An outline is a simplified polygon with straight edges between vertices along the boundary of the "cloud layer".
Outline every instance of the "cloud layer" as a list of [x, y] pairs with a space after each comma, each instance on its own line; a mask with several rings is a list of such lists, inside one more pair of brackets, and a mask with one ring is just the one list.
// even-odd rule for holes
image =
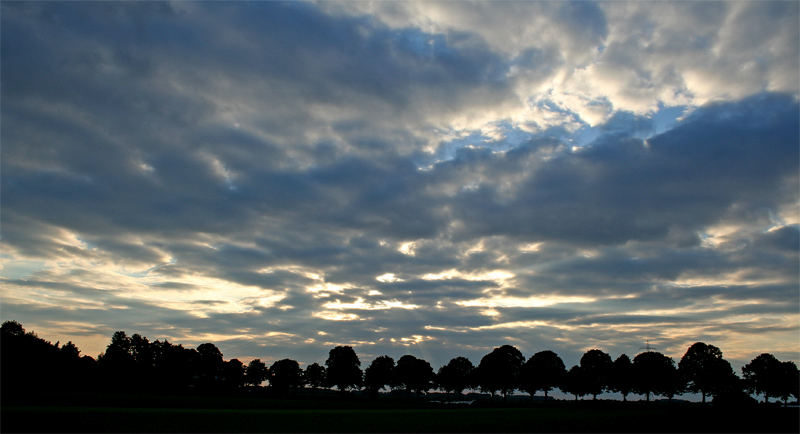
[[494, 346], [509, 343], [529, 354], [551, 347], [573, 364], [587, 348], [634, 355], [647, 339], [677, 358], [697, 339], [712, 343], [740, 362], [768, 350], [782, 359], [798, 360], [800, 212], [798, 208], [798, 5], [792, 2], [708, 3], [558, 3], [355, 2], [218, 4], [217, 3], [3, 3], [2, 8], [2, 290], [1, 314], [54, 339], [73, 340], [92, 355], [102, 350], [115, 329], [191, 344], [214, 341], [228, 357], [322, 361], [333, 344], [352, 344], [365, 362], [381, 354], [415, 354], [439, 366], [458, 354], [477, 360]]

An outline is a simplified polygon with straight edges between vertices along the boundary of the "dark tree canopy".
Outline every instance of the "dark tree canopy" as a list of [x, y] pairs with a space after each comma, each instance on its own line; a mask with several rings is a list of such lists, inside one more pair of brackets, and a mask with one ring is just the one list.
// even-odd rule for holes
[[223, 360], [223, 355], [217, 346], [212, 343], [206, 343], [199, 345], [196, 349], [201, 358], [212, 363], [221, 363]]
[[218, 384], [218, 380], [222, 377], [222, 373], [224, 366], [223, 355], [217, 346], [212, 343], [205, 343], [198, 346], [196, 350], [199, 357], [198, 362], [200, 386], [204, 388], [215, 388]]
[[630, 359], [626, 354], [621, 354], [613, 363], [610, 381], [610, 389], [617, 392], [621, 393], [623, 397], [623, 401], [627, 401], [627, 396], [633, 388], [634, 378], [633, 369], [633, 365]]
[[59, 349], [67, 357], [76, 359], [80, 357], [80, 350], [70, 341]]
[[307, 366], [305, 370], [305, 380], [307, 385], [312, 387], [312, 389], [316, 389], [324, 386], [326, 382], [326, 372], [325, 368], [317, 363], [313, 363]]
[[362, 373], [360, 367], [360, 362], [353, 348], [349, 346], [338, 346], [330, 350], [328, 359], [325, 362], [327, 370], [327, 385], [336, 386], [339, 390], [344, 391], [350, 388], [360, 387], [362, 382]]
[[434, 377], [434, 373], [432, 368], [428, 362], [410, 355], [404, 355], [398, 360], [394, 370], [394, 384], [400, 387], [404, 387], [408, 391], [413, 391], [417, 393], [425, 392], [431, 388]]
[[590, 394], [587, 377], [583, 369], [579, 366], [575, 365], [567, 372], [560, 386], [561, 390], [574, 396], [575, 400], [585, 395]]
[[364, 375], [364, 384], [368, 391], [373, 395], [378, 393], [378, 391], [384, 387], [392, 385], [395, 366], [394, 360], [390, 357], [386, 355], [376, 357], [366, 369]]
[[610, 378], [613, 362], [608, 354], [598, 349], [593, 349], [586, 352], [582, 357], [580, 361], [580, 365], [584, 374], [588, 393], [593, 395], [593, 399], [596, 399], [597, 395], [601, 393], [610, 386]]
[[265, 364], [259, 359], [253, 359], [247, 366], [245, 376], [245, 382], [253, 386], [259, 386], [260, 384], [268, 379], [268, 370]]
[[735, 375], [729, 362], [723, 359], [721, 350], [713, 345], [697, 342], [688, 348], [687, 352], [681, 359], [678, 365], [679, 372], [689, 391], [701, 393], [702, 402], [706, 402], [706, 396], [711, 395], [715, 396], [728, 390], [731, 383], [735, 382]]
[[440, 368], [436, 377], [438, 386], [448, 392], [452, 392], [460, 394], [467, 388], [472, 386], [474, 367], [470, 360], [464, 357], [455, 357], [449, 361], [447, 365], [445, 365]]
[[237, 389], [243, 386], [245, 381], [245, 365], [239, 360], [234, 358], [228, 361], [224, 362], [222, 374], [222, 381], [227, 388], [232, 389]]
[[477, 369], [477, 381], [482, 390], [490, 392], [493, 396], [498, 390], [505, 396], [509, 393], [518, 388], [521, 368], [525, 360], [520, 351], [514, 347], [509, 345], [504, 345], [497, 348], [482, 358]]
[[290, 359], [282, 359], [275, 362], [270, 366], [268, 378], [270, 386], [274, 390], [279, 393], [285, 393], [289, 391], [295, 390], [303, 385], [303, 372], [299, 366], [298, 362]]
[[130, 339], [124, 331], [117, 331], [112, 336], [111, 341], [107, 347], [105, 353], [99, 358], [99, 362], [103, 365], [114, 368], [118, 367], [124, 369], [128, 369], [133, 361], [133, 357], [131, 349], [131, 343]]
[[648, 351], [640, 354], [635, 357], [633, 362], [634, 374], [634, 391], [645, 395], [649, 402], [651, 393], [671, 397], [676, 393], [681, 391], [678, 381], [678, 374], [673, 360], [659, 352]]
[[[59, 390], [66, 391], [90, 388], [98, 385], [96, 363], [90, 356], [80, 357], [80, 350], [70, 342], [62, 347], [40, 338], [33, 332], [26, 332], [22, 325], [15, 321], [5, 321], [0, 328], [0, 389], [3, 401], [8, 403], [8, 398], [15, 395], [38, 394], [45, 390]], [[120, 377], [111, 385], [125, 388], [129, 384], [124, 377]]]
[[23, 327], [19, 322], [11, 320], [12, 321], [5, 321], [0, 328], [0, 335], [5, 336], [21, 337], [25, 335], [25, 331]]
[[562, 384], [563, 378], [566, 374], [565, 365], [559, 356], [554, 352], [549, 350], [545, 350], [537, 353], [530, 357], [526, 363], [522, 366], [521, 375], [521, 388], [526, 391], [532, 396], [539, 390], [543, 391], [546, 399], [549, 390]]
[[800, 374], [797, 367], [794, 362], [786, 361], [781, 363], [780, 377], [779, 386], [777, 390], [777, 397], [781, 398], [784, 402], [784, 405], [788, 405], [788, 400], [789, 396], [794, 396], [797, 400], [799, 396], [798, 392], [800, 389]]
[[747, 388], [753, 393], [758, 393], [763, 394], [766, 402], [771, 397], [778, 398], [783, 395], [782, 390], [785, 386], [782, 384], [786, 379], [783, 374], [783, 370], [790, 371], [783, 368], [781, 362], [771, 354], [767, 353], [762, 353], [742, 368]]
[[[684, 391], [688, 382], [689, 390], [713, 396], [715, 405], [739, 405], [754, 401], [743, 389], [764, 395], [766, 400], [779, 397], [786, 405], [792, 396], [798, 397], [800, 382], [797, 366], [792, 362], [781, 362], [769, 353], [760, 354], [743, 368], [745, 380], [738, 379], [718, 348], [698, 342], [688, 349], [677, 370], [672, 359], [660, 353], [648, 352], [637, 355], [633, 362], [624, 354], [612, 363], [607, 354], [599, 350], [591, 350], [584, 354], [579, 365], [565, 373], [562, 360], [552, 350], [535, 353], [526, 363], [517, 348], [506, 345], [494, 349], [483, 357], [477, 368], [465, 357], [455, 357], [434, 375], [429, 363], [410, 355], [403, 356], [396, 365], [390, 356], [382, 356], [374, 359], [362, 377], [368, 391], [373, 395], [386, 385], [399, 386], [418, 393], [429, 390], [435, 378], [438, 387], [445, 391], [461, 393], [465, 388], [478, 386], [493, 395], [499, 391], [505, 395], [516, 389], [526, 390], [533, 395], [538, 390], [548, 391], [555, 386], [577, 398], [591, 393], [594, 397], [606, 387], [621, 393], [624, 400], [631, 391], [647, 395], [647, 401], [652, 394], [670, 397]], [[162, 340], [152, 341], [136, 333], [129, 337], [124, 331], [115, 331], [105, 352], [95, 360], [87, 356], [81, 357], [79, 349], [71, 341], [62, 346], [48, 342], [25, 330], [19, 322], [5, 321], [0, 328], [0, 386], [3, 396], [33, 394], [45, 391], [89, 390], [126, 393], [147, 391], [184, 393], [235, 390], [246, 384], [257, 386], [268, 379], [272, 390], [282, 394], [307, 384], [315, 388], [321, 385], [333, 385], [343, 391], [360, 386], [362, 382], [359, 358], [351, 347], [342, 346], [331, 349], [325, 368], [314, 362], [302, 371], [298, 362], [288, 359], [279, 360], [269, 369], [258, 359], [253, 359], [246, 368], [237, 358], [225, 361], [221, 351], [210, 342], [191, 349]]]

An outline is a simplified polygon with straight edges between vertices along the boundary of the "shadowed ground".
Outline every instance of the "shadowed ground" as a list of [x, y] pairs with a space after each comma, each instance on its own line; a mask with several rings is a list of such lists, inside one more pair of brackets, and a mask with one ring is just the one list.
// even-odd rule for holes
[[620, 432], [798, 432], [800, 413], [797, 408], [752, 408], [745, 410], [667, 406], [648, 408], [629, 406], [625, 408], [592, 408], [586, 405], [561, 405], [524, 408], [385, 409], [275, 409], [139, 408], [51, 406], [47, 407], [15, 406], [2, 408], [2, 432], [290, 432]]

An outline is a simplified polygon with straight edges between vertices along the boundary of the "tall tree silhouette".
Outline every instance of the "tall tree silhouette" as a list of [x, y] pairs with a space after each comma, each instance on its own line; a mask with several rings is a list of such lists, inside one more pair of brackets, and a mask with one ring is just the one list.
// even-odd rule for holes
[[779, 397], [781, 387], [780, 383], [781, 377], [781, 363], [771, 353], [762, 353], [742, 368], [747, 387], [752, 393], [760, 393], [764, 395], [764, 401], [767, 403], [770, 397]]
[[646, 395], [646, 400], [650, 402], [650, 394], [656, 394], [672, 397], [677, 391], [676, 379], [678, 378], [677, 370], [672, 359], [658, 352], [649, 351], [640, 354], [635, 357], [633, 362], [634, 374], [634, 390], [638, 393]]
[[733, 370], [728, 362], [722, 358], [722, 353], [719, 348], [702, 342], [698, 342], [690, 346], [678, 365], [679, 374], [686, 381], [688, 390], [701, 393], [702, 403], [706, 403], [706, 396], [726, 389], [727, 385], [732, 382]]
[[800, 374], [797, 367], [794, 362], [786, 361], [781, 363], [778, 385], [779, 384], [776, 395], [784, 401], [784, 406], [788, 406], [788, 400], [789, 396], [793, 396], [798, 400], [798, 392], [800, 389]]
[[305, 376], [306, 384], [312, 387], [312, 389], [316, 389], [324, 386], [326, 382], [326, 372], [325, 368], [317, 363], [313, 363], [307, 366], [305, 370]]
[[259, 386], [263, 382], [268, 379], [268, 370], [265, 364], [259, 359], [253, 359], [248, 363], [245, 374], [245, 382], [253, 386]]
[[393, 359], [387, 355], [376, 357], [366, 369], [364, 375], [364, 384], [369, 393], [374, 396], [378, 394], [379, 390], [384, 387], [392, 385], [395, 366], [395, 363]]
[[562, 384], [558, 387], [563, 391], [573, 395], [576, 402], [580, 396], [581, 397], [590, 393], [587, 378], [583, 369], [579, 366], [575, 365], [567, 372], [562, 381]]
[[455, 357], [439, 369], [436, 378], [437, 384], [444, 390], [448, 392], [453, 392], [457, 394], [462, 394], [463, 390], [471, 386], [473, 375], [475, 369], [471, 361], [464, 357]]
[[105, 352], [98, 357], [98, 365], [102, 370], [105, 380], [103, 383], [106, 388], [128, 391], [131, 387], [135, 387], [139, 385], [137, 378], [131, 374], [135, 372], [135, 364], [131, 349], [131, 343], [130, 339], [124, 331], [116, 331], [112, 336], [111, 341], [107, 347]]
[[625, 354], [621, 354], [613, 363], [610, 379], [610, 389], [620, 393], [623, 397], [623, 401], [627, 401], [627, 395], [632, 391], [634, 379], [633, 376], [633, 365], [629, 357]]
[[222, 375], [223, 365], [223, 354], [214, 343], [204, 343], [195, 348], [199, 357], [198, 361], [199, 387], [208, 388], [217, 386]]
[[230, 389], [237, 389], [243, 386], [245, 382], [245, 375], [246, 373], [244, 364], [238, 359], [234, 358], [223, 363], [222, 380], [225, 386]]
[[199, 356], [196, 350], [184, 348], [181, 344], [175, 345], [166, 340], [162, 341], [157, 340], [151, 344], [153, 355], [157, 381], [163, 388], [175, 390], [184, 390], [196, 385], [196, 379], [199, 375]]
[[354, 350], [349, 346], [338, 346], [330, 350], [328, 359], [325, 362], [327, 370], [327, 384], [335, 386], [341, 391], [346, 391], [347, 389], [360, 387], [362, 382], [362, 373], [360, 367], [360, 362]]
[[490, 392], [493, 396], [498, 390], [505, 396], [519, 387], [519, 383], [521, 367], [525, 360], [520, 351], [514, 347], [509, 345], [504, 345], [497, 348], [482, 358], [477, 369], [477, 381], [482, 390]]
[[433, 369], [427, 361], [415, 357], [411, 355], [404, 355], [398, 360], [394, 370], [394, 384], [404, 388], [408, 391], [414, 391], [418, 394], [426, 391], [431, 388], [434, 377]]
[[609, 387], [611, 371], [613, 363], [609, 355], [598, 349], [593, 349], [586, 352], [582, 357], [580, 361], [580, 365], [583, 371], [585, 377], [587, 390], [593, 395], [593, 400], [596, 400], [597, 395], [601, 393]]
[[531, 356], [522, 367], [521, 372], [521, 388], [525, 390], [533, 397], [537, 390], [542, 390], [547, 400], [549, 390], [562, 384], [564, 375], [566, 375], [565, 365], [559, 356], [551, 350], [546, 350], [537, 353]]
[[299, 366], [298, 362], [290, 359], [282, 359], [275, 362], [270, 366], [269, 371], [268, 378], [270, 386], [273, 390], [281, 394], [296, 390], [303, 384], [303, 372]]

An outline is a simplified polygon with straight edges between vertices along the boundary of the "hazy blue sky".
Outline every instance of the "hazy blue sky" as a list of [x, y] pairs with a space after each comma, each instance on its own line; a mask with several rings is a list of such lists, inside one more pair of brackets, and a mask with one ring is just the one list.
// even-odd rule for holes
[[495, 346], [511, 343], [526, 355], [552, 348], [571, 366], [590, 347], [634, 356], [646, 342], [677, 359], [698, 339], [720, 347], [736, 367], [767, 350], [782, 360], [800, 360], [799, 225], [799, 2], [292, 2], [3, 2], [1, 6], [2, 238], [0, 245], [0, 314], [51, 340], [74, 341], [84, 352], [96, 357], [116, 329], [193, 346], [211, 340], [227, 357], [323, 361], [333, 345], [352, 344], [365, 364], [381, 354], [422, 356], [437, 368], [454, 356], [465, 355], [475, 363]]

